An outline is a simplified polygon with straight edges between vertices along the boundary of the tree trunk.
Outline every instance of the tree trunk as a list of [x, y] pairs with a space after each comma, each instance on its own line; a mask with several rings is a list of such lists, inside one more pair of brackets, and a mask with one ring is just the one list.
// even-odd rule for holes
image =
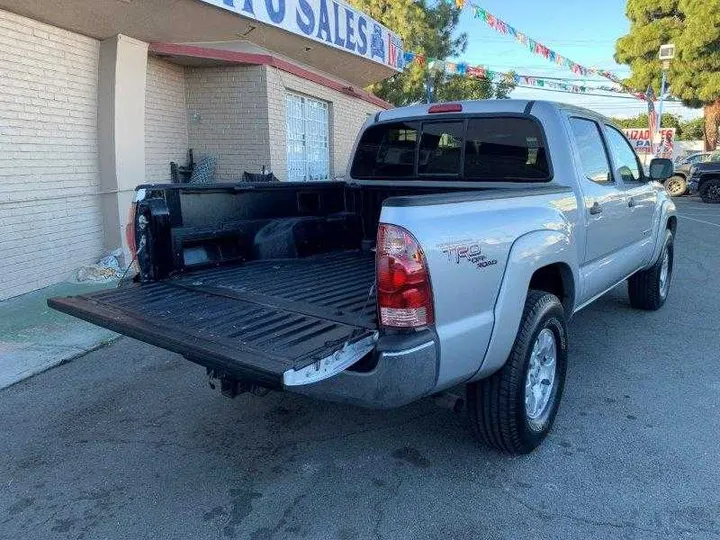
[[715, 151], [718, 141], [718, 129], [720, 126], [720, 97], [713, 103], [705, 106], [704, 110], [705, 118], [705, 151]]

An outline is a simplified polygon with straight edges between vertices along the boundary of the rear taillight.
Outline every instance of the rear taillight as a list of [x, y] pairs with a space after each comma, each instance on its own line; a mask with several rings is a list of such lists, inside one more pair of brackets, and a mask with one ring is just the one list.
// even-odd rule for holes
[[135, 215], [137, 204], [136, 202], [132, 202], [130, 206], [128, 216], [128, 220], [125, 229], [126, 240], [129, 252], [130, 252], [130, 261], [134, 260], [136, 256], [135, 223]]
[[410, 233], [402, 228], [394, 225], [380, 224], [378, 230], [376, 261], [378, 300], [380, 324], [385, 327], [414, 328], [432, 324], [434, 320], [431, 285], [425, 257], [418, 243]]

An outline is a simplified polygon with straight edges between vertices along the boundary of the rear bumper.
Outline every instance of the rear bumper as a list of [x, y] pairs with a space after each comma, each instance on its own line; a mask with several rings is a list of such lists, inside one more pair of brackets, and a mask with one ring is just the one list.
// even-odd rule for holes
[[309, 385], [286, 387], [287, 390], [319, 399], [350, 404], [367, 408], [384, 409], [402, 406], [431, 394], [436, 386], [438, 375], [438, 353], [437, 338], [433, 332], [428, 330], [409, 336], [385, 336], [379, 340], [375, 351], [377, 362], [374, 368], [366, 372], [362, 372], [346, 370], [328, 379]]

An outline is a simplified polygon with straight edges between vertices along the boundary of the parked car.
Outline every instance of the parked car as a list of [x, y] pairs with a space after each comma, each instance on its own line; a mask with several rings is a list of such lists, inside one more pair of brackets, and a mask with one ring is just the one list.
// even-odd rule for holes
[[493, 100], [405, 107], [379, 112], [368, 120], [357, 141], [345, 181], [270, 184], [144, 185], [137, 188], [130, 239], [140, 268], [137, 282], [123, 288], [49, 301], [51, 307], [174, 352], [206, 368], [212, 382], [228, 397], [246, 391], [285, 390], [319, 398], [376, 408], [396, 407], [464, 384], [471, 427], [480, 438], [500, 452], [529, 453], [547, 436], [559, 408], [569, 358], [567, 322], [573, 315], [617, 285], [627, 280], [631, 307], [657, 311], [666, 301], [673, 271], [676, 210], [660, 182], [673, 174], [671, 160], [654, 159], [647, 174], [621, 130], [596, 113], [572, 106], [540, 101]]
[[720, 203], [720, 161], [708, 161], [692, 165], [691, 172], [689, 183], [689, 188], [691, 192], [699, 194], [704, 203]]
[[688, 192], [688, 186], [690, 174], [690, 170], [693, 165], [719, 159], [719, 156], [710, 152], [701, 152], [685, 157], [676, 164], [674, 174], [664, 182], [665, 188], [672, 197], [676, 197], [684, 195]]

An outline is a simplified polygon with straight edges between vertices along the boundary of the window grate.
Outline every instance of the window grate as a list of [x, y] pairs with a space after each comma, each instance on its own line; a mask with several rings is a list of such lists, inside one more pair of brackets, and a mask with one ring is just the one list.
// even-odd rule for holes
[[287, 155], [288, 181], [312, 181], [329, 179], [329, 141], [328, 118], [328, 103], [295, 94], [289, 93], [286, 96]]

